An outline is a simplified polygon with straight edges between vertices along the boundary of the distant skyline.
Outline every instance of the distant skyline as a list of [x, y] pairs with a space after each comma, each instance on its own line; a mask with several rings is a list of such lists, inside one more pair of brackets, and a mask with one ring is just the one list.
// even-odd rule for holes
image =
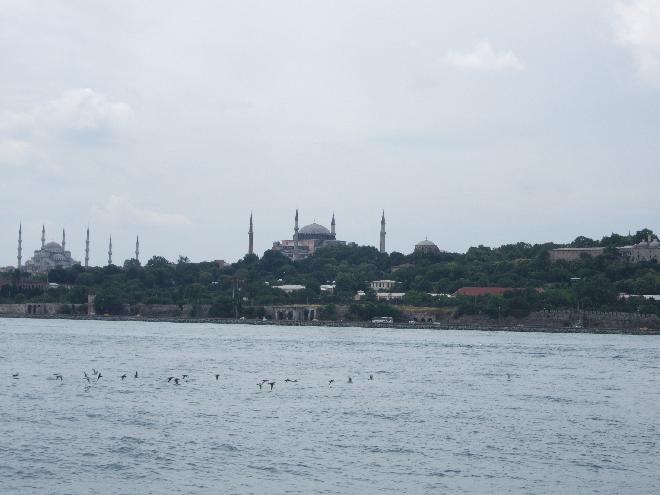
[[136, 234], [140, 236], [142, 262], [157, 254], [174, 260], [181, 254], [195, 261], [221, 259], [233, 261], [247, 253], [249, 216], [253, 211], [255, 252], [260, 255], [276, 240], [291, 238], [295, 209], [299, 208], [301, 226], [316, 221], [328, 227], [334, 210], [339, 239], [378, 247], [381, 210], [387, 213], [387, 251], [411, 252], [415, 243], [427, 236], [445, 250], [462, 252], [471, 246], [519, 242], [568, 242], [579, 235], [595, 237], [660, 226], [660, 0], [590, 0], [531, 4], [520, 0], [451, 2], [424, 1], [244, 2], [223, 5], [216, 2], [46, 2], [7, 0], [0, 14], [0, 249], [0, 266], [15, 265], [19, 221], [23, 223], [23, 261], [40, 247], [41, 225], [46, 225], [47, 240], [60, 241], [63, 227], [74, 259], [84, 262], [85, 230], [90, 227], [90, 265], [106, 264], [109, 234], [113, 236], [113, 259], [119, 264], [134, 255]]

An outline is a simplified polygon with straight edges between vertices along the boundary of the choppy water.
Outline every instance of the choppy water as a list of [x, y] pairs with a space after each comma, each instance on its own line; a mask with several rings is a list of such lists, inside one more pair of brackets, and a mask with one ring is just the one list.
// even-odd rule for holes
[[[660, 493], [660, 341], [658, 337], [279, 327], [0, 319], [0, 493], [108, 494], [161, 493], [301, 493]], [[101, 370], [104, 378], [87, 388], [81, 371]], [[255, 384], [265, 377], [277, 380], [274, 391], [260, 390]], [[186, 373], [191, 379], [178, 387], [166, 381], [166, 377]], [[52, 379], [52, 373], [63, 373], [63, 383]], [[286, 377], [299, 379], [299, 383], [283, 383]]]

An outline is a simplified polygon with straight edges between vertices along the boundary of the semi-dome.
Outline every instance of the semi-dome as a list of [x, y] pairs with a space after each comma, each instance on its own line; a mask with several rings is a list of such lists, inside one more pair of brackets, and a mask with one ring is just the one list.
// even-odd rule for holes
[[299, 232], [301, 234], [330, 234], [330, 231], [325, 227], [321, 225], [316, 223], [311, 223], [313, 224], [306, 225], [301, 228]]

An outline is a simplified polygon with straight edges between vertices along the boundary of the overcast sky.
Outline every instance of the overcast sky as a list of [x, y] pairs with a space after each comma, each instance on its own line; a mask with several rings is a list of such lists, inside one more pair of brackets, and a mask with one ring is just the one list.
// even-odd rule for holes
[[112, 233], [116, 263], [131, 256], [139, 233], [144, 261], [156, 253], [175, 260], [180, 253], [194, 260], [239, 259], [247, 249], [248, 216], [254, 211], [256, 252], [261, 255], [275, 240], [291, 238], [295, 208], [300, 208], [301, 226], [315, 220], [328, 226], [334, 210], [339, 239], [377, 246], [382, 208], [386, 211], [388, 249], [408, 253], [426, 235], [443, 249], [459, 252], [478, 244], [494, 246], [515, 241], [568, 241], [581, 234], [595, 237], [644, 228], [660, 229], [660, 0], [450, 1], [175, 1], [0, 0], [0, 266], [15, 264], [18, 223], [23, 223], [24, 262], [38, 246], [42, 222], [49, 240], [61, 240], [61, 228], [67, 228], [67, 247], [78, 261], [84, 259], [84, 229], [91, 226], [91, 264], [105, 264], [108, 236]]

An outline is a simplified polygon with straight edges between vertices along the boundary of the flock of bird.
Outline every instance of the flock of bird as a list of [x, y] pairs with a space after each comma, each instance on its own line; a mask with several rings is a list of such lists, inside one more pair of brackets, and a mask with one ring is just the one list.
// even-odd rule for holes
[[[85, 371], [83, 371], [83, 378], [90, 385], [93, 381], [98, 382], [103, 376], [99, 370], [92, 368], [91, 376]], [[176, 376], [167, 376], [167, 383], [171, 383], [178, 386], [178, 385], [189, 380], [189, 374], [183, 374], [180, 378]], [[264, 385], [268, 384], [272, 392], [277, 381], [264, 379], [256, 384], [261, 391]], [[54, 379], [63, 382], [63, 375], [59, 373], [53, 373]], [[297, 383], [298, 379], [285, 378], [284, 383]], [[20, 373], [16, 372], [12, 374], [12, 379], [19, 379]], [[124, 373], [119, 377], [121, 381], [126, 379], [128, 375]], [[352, 385], [353, 381], [351, 376], [348, 376], [347, 383]], [[335, 381], [333, 378], [328, 381], [328, 386], [332, 386]], [[139, 378], [138, 371], [135, 371], [133, 376], [135, 380]], [[217, 382], [221, 375], [216, 373], [214, 376]], [[370, 374], [368, 380], [374, 380], [373, 374]]]

